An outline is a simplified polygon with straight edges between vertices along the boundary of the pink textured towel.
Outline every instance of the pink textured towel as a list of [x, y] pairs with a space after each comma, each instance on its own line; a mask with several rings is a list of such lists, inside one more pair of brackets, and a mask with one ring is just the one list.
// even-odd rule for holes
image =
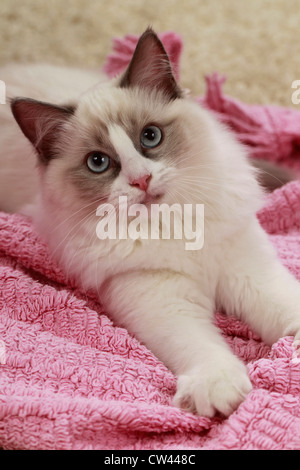
[[[113, 324], [94, 299], [85, 297], [79, 290], [67, 284], [63, 274], [50, 258], [46, 248], [35, 232], [29, 220], [22, 216], [0, 213], [0, 447], [7, 449], [300, 449], [300, 360], [292, 346], [293, 337], [282, 338], [271, 348], [265, 345], [249, 327], [229, 316], [216, 313], [216, 321], [234, 352], [247, 363], [253, 389], [242, 405], [227, 420], [219, 416], [209, 419], [183, 412], [170, 405], [176, 384], [175, 376], [142, 345], [125, 330]], [[272, 116], [273, 108], [247, 106], [223, 96], [220, 82], [215, 76], [208, 80], [208, 91], [203, 100], [233, 127], [242, 140], [251, 135], [252, 151], [265, 149], [264, 156], [273, 157], [268, 151], [282, 135], [285, 151], [274, 154], [274, 158], [289, 162], [293, 158], [293, 142], [300, 138], [300, 130], [291, 132], [292, 122], [299, 122], [299, 112], [276, 108], [276, 129], [266, 122], [266, 115]], [[282, 261], [300, 281], [300, 182], [294, 182], [268, 196], [264, 207], [257, 216], [276, 247]], [[264, 134], [267, 142], [260, 139]]]

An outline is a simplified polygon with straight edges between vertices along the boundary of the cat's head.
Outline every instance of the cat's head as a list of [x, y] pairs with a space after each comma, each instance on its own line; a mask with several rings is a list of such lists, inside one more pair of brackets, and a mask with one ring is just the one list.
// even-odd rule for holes
[[174, 179], [179, 167], [185, 164], [188, 133], [182, 124], [182, 110], [178, 104], [184, 101], [182, 90], [175, 80], [170, 61], [159, 37], [149, 28], [140, 38], [131, 61], [125, 73], [121, 76], [107, 83], [101, 83], [81, 96], [76, 103], [60, 106], [24, 98], [15, 98], [12, 102], [12, 112], [22, 131], [34, 146], [38, 154], [42, 179], [46, 186], [42, 189], [45, 193], [53, 191], [51, 197], [62, 205], [70, 203], [74, 207], [83, 202], [88, 203], [112, 202], [117, 201], [120, 195], [126, 195], [130, 203], [140, 203], [176, 198], [174, 193], [175, 187]]
[[[12, 112], [22, 131], [32, 143], [38, 154], [43, 196], [47, 211], [75, 214], [80, 210], [80, 215], [94, 213], [99, 203], [117, 204], [120, 196], [127, 196], [128, 204], [139, 203], [207, 203], [209, 209], [216, 200], [219, 205], [225, 201], [222, 192], [222, 183], [232, 176], [232, 170], [238, 171], [238, 164], [235, 160], [225, 179], [222, 167], [229, 154], [226, 165], [230, 167], [230, 157], [234, 152], [225, 134], [219, 133], [217, 125], [198, 104], [187, 98], [174, 77], [170, 60], [159, 37], [149, 28], [140, 38], [128, 68], [122, 75], [106, 83], [100, 83], [79, 97], [76, 103], [61, 106], [18, 97], [12, 101]], [[212, 214], [217, 212], [214, 206]]]

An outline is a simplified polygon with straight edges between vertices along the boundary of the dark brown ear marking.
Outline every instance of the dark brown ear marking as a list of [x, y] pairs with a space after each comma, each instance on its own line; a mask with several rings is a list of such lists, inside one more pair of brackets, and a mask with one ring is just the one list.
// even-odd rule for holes
[[11, 107], [13, 115], [19, 126], [24, 134], [30, 141], [37, 151], [42, 162], [46, 163], [55, 156], [53, 145], [57, 138], [62, 125], [67, 120], [74, 114], [76, 107], [71, 105], [59, 106], [27, 98], [14, 98], [11, 102]]
[[120, 82], [120, 87], [124, 88], [137, 86], [143, 88], [147, 88], [151, 90], [156, 89], [161, 91], [171, 100], [182, 97], [182, 92], [174, 77], [170, 60], [161, 41], [152, 29], [148, 28], [140, 38], [137, 45], [131, 61]]

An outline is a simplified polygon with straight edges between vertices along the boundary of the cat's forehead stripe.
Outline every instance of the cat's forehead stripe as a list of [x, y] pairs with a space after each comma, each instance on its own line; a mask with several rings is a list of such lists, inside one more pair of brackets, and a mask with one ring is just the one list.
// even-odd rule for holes
[[114, 124], [108, 126], [108, 131], [110, 140], [121, 160], [123, 156], [127, 156], [131, 154], [137, 153], [132, 141], [127, 134], [123, 128], [118, 125]]
[[135, 147], [132, 141], [123, 128], [117, 124], [113, 124], [108, 127], [109, 131], [109, 136], [112, 144], [120, 160], [122, 168], [123, 173], [128, 176], [129, 175], [132, 177], [136, 178], [145, 173], [150, 173], [148, 166], [149, 165], [149, 161], [141, 156]]

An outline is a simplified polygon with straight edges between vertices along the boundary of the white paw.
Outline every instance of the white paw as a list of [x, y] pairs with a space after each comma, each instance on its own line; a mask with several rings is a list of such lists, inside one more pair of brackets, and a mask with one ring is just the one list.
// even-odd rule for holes
[[295, 340], [295, 342], [299, 343], [300, 339], [300, 314], [299, 316], [298, 314], [299, 318], [296, 317], [296, 319], [294, 321], [290, 322], [288, 328], [287, 326], [283, 332], [282, 336], [294, 336]]
[[216, 364], [209, 373], [204, 373], [203, 368], [194, 369], [190, 374], [178, 376], [177, 391], [173, 400], [174, 405], [187, 411], [195, 412], [203, 416], [212, 417], [217, 411], [228, 417], [243, 401], [252, 388], [245, 366], [238, 360], [234, 357], [231, 361], [221, 365]]

